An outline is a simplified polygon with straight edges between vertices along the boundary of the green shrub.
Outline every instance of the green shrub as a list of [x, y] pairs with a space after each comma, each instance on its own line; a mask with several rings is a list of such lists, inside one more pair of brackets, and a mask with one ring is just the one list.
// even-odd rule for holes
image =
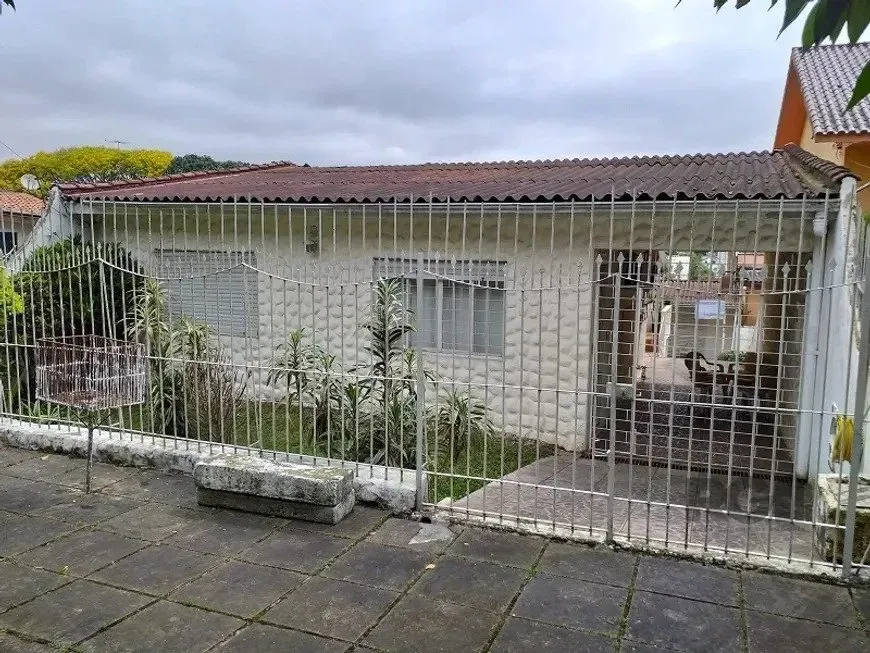
[[7, 313], [3, 328], [7, 353], [0, 362], [7, 406], [14, 407], [34, 400], [33, 346], [39, 338], [81, 335], [96, 335], [123, 338], [126, 319], [133, 310], [133, 297], [144, 287], [138, 263], [122, 246], [112, 243], [84, 243], [78, 239], [68, 239], [36, 249], [24, 264], [22, 270], [11, 278], [12, 291], [21, 297], [22, 311]]

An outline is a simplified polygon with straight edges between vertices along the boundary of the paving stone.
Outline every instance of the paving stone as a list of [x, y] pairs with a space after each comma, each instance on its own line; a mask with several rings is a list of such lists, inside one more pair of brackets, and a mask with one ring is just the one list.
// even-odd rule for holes
[[96, 531], [83, 531], [55, 541], [21, 555], [18, 559], [23, 563], [57, 572], [77, 576], [85, 576], [122, 558], [146, 546], [145, 542], [127, 538], [111, 533]]
[[448, 556], [444, 556], [436, 560], [434, 569], [428, 570], [412, 588], [411, 592], [433, 598], [472, 606], [494, 612], [504, 611], [526, 578], [526, 572], [520, 569], [473, 560]]
[[21, 515], [10, 515], [5, 518], [0, 536], [0, 556], [7, 556], [22, 552], [50, 541], [75, 529], [70, 525], [53, 520]]
[[388, 589], [402, 590], [417, 576], [432, 559], [430, 554], [365, 542], [360, 542], [352, 549], [338, 558], [322, 574], [328, 577]]
[[497, 615], [481, 611], [471, 611], [466, 607], [413, 595], [406, 595], [364, 640], [368, 645], [395, 653], [421, 653], [455, 651], [480, 651], [488, 641], [499, 620]]
[[269, 606], [305, 580], [306, 576], [294, 572], [270, 568], [243, 562], [232, 561], [220, 565], [203, 576], [180, 588], [169, 597], [175, 600], [242, 616], [253, 616]]
[[570, 577], [628, 588], [637, 558], [632, 555], [574, 544], [552, 543], [546, 549], [538, 567], [541, 572], [553, 575]]
[[438, 554], [447, 549], [462, 529], [458, 527], [449, 527], [443, 524], [427, 524], [405, 519], [395, 518], [389, 518], [366, 538], [369, 542], [388, 545], [404, 547], [414, 550]]
[[216, 649], [221, 653], [252, 653], [274, 651], [279, 651], [313, 653], [343, 653], [349, 649], [348, 643], [296, 631], [257, 624], [253, 624], [242, 630]]
[[737, 605], [737, 588], [738, 576], [735, 571], [672, 559], [644, 556], [640, 561], [636, 583], [637, 589], [726, 605]]
[[853, 601], [863, 619], [865, 628], [870, 629], [870, 589], [854, 588], [852, 590]]
[[351, 545], [349, 541], [324, 534], [298, 530], [291, 531], [278, 531], [252, 547], [240, 555], [242, 559], [256, 563], [304, 572], [314, 572]]
[[366, 587], [338, 580], [316, 577], [307, 581], [265, 614], [262, 620], [349, 641], [355, 640], [373, 625], [399, 594], [392, 591]]
[[20, 478], [17, 477], [2, 475], [3, 470], [0, 468], [0, 497], [4, 497], [6, 492], [23, 488], [35, 482], [30, 479]]
[[100, 629], [147, 604], [151, 600], [138, 594], [104, 586], [84, 580], [80, 580], [43, 595], [31, 601], [0, 615], [0, 626], [59, 643], [71, 644], [91, 635]]
[[[103, 489], [119, 481], [130, 477], [136, 473], [137, 469], [102, 463], [93, 463], [91, 482], [92, 491]], [[51, 482], [81, 490], [86, 488], [86, 476], [85, 469], [78, 467], [52, 478]]]
[[64, 456], [46, 454], [40, 457], [30, 459], [15, 465], [3, 468], [3, 474], [36, 480], [45, 480], [65, 473], [73, 469], [85, 469], [85, 460]]
[[0, 634], [0, 650], [4, 653], [48, 653], [55, 650], [39, 643], [22, 639], [10, 634]]
[[7, 489], [2, 496], [4, 509], [20, 513], [35, 513], [49, 507], [68, 502], [74, 497], [79, 496], [78, 492], [65, 487], [47, 483], [37, 482], [29, 482], [16, 488]]
[[298, 521], [291, 524], [290, 528], [298, 528], [318, 532], [326, 533], [334, 536], [358, 539], [364, 536], [381, 524], [389, 517], [389, 512], [375, 508], [357, 505], [349, 515], [337, 524], [328, 524]]
[[159, 595], [167, 593], [184, 583], [202, 574], [218, 563], [219, 559], [213, 556], [163, 545], [154, 545], [138, 552], [114, 564], [95, 573], [91, 577], [97, 580], [121, 587]]
[[61, 520], [78, 526], [91, 525], [101, 521], [106, 520], [134, 509], [140, 507], [141, 503], [128, 499], [95, 493], [77, 495], [71, 500], [50, 506], [39, 510], [35, 514]]
[[857, 616], [847, 588], [816, 582], [806, 581], [766, 574], [754, 573], [744, 573], [743, 578], [743, 592], [747, 609], [858, 628]]
[[99, 528], [123, 534], [128, 536], [150, 541], [158, 541], [176, 534], [202, 518], [200, 514], [184, 508], [155, 504], [145, 505], [101, 523]]
[[577, 579], [541, 575], [532, 579], [522, 592], [513, 610], [513, 616], [519, 616], [563, 626], [593, 630], [603, 633], [616, 633], [627, 595], [627, 589], [603, 585]]
[[44, 571], [31, 569], [4, 561], [0, 561], [0, 611], [6, 610], [13, 605], [26, 601], [45, 592], [52, 590], [70, 581], [58, 575]]
[[107, 487], [103, 491], [111, 494], [124, 496], [142, 501], [150, 501], [172, 505], [193, 508], [197, 506], [195, 491], [195, 485], [192, 478], [179, 472], [170, 472], [151, 470], [140, 470], [136, 474]]
[[205, 651], [245, 624], [239, 619], [165, 601], [161, 601], [112, 627], [84, 643], [83, 648], [88, 651], [111, 652], [128, 652], [139, 651], [146, 653], [161, 651]]
[[740, 651], [740, 630], [739, 611], [735, 608], [674, 597], [663, 598], [663, 596], [637, 590], [634, 594], [628, 618], [628, 628], [626, 635], [629, 639], [688, 652], [729, 651]]
[[181, 531], [167, 539], [166, 543], [199, 551], [224, 555], [235, 554], [248, 548], [265, 537], [277, 528], [286, 524], [286, 520], [277, 519], [263, 516], [224, 510], [210, 510], [199, 514], [202, 518], [187, 524]]
[[17, 464], [21, 462], [41, 457], [45, 455], [41, 452], [4, 446], [0, 446], [0, 467], [3, 467]]
[[747, 610], [746, 614], [747, 624], [747, 635], [750, 651], [835, 651], [840, 652], [870, 650], [870, 641], [864, 631], [841, 627], [830, 624], [813, 622]]
[[676, 650], [662, 647], [654, 646], [649, 644], [623, 639], [619, 649], [619, 653], [661, 653], [665, 651], [674, 651]]
[[586, 653], [609, 653], [613, 651], [614, 640], [607, 637], [585, 633], [556, 626], [514, 617], [509, 617], [489, 650], [493, 653], [539, 653], [543, 651], [550, 653], [575, 653], [582, 651]]
[[544, 544], [544, 540], [535, 537], [503, 532], [479, 529], [467, 529], [457, 538], [447, 551], [449, 554], [524, 568], [530, 568], [537, 558]]

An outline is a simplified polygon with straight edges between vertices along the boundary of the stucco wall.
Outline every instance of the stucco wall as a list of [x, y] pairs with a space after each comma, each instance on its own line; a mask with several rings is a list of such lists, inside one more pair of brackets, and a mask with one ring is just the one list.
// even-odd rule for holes
[[229, 206], [125, 208], [122, 221], [117, 214], [94, 218], [99, 238], [126, 242], [151, 274], [158, 272], [154, 252], [158, 249], [250, 250], [256, 252], [258, 333], [252, 338], [224, 338], [237, 364], [249, 366], [256, 395], [276, 398], [280, 392], [267, 386], [262, 371], [290, 329], [304, 327], [349, 370], [364, 362], [362, 322], [367, 314], [374, 257], [384, 256], [416, 257], [418, 250], [431, 260], [496, 260], [506, 262], [505, 340], [503, 356], [426, 352], [427, 362], [439, 372], [439, 385], [461, 384], [488, 404], [496, 421], [509, 433], [556, 442], [569, 449], [585, 449], [588, 443], [587, 422], [594, 304], [596, 291], [594, 258], [600, 250], [629, 249], [656, 257], [661, 250], [790, 251], [810, 247], [809, 224], [747, 206], [745, 211], [715, 212], [703, 204], [694, 214], [668, 206], [656, 211], [620, 211], [611, 218], [605, 207], [597, 215], [587, 210], [508, 210], [455, 208], [446, 216], [443, 210], [394, 211], [391, 207], [300, 208]]
[[800, 147], [823, 159], [836, 163], [840, 165], [844, 165], [844, 149], [833, 142], [816, 142], [814, 138], [814, 133], [809, 118], [807, 118], [801, 135]]

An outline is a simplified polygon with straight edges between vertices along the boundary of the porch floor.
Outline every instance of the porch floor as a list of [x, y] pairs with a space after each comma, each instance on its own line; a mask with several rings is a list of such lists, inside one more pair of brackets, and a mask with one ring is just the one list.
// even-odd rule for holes
[[[634, 542], [687, 551], [709, 550], [779, 559], [800, 559], [821, 562], [813, 547], [813, 527], [808, 524], [792, 523], [790, 519], [812, 521], [813, 499], [811, 487], [804, 482], [777, 479], [671, 469], [663, 466], [634, 465], [616, 461], [614, 478], [613, 533]], [[549, 523], [572, 529], [576, 535], [602, 536], [606, 531], [608, 519], [607, 478], [607, 461], [563, 454], [539, 460], [454, 502], [452, 510], [460, 513], [467, 510], [493, 517], [504, 514], [506, 523], [513, 518], [545, 525]]]

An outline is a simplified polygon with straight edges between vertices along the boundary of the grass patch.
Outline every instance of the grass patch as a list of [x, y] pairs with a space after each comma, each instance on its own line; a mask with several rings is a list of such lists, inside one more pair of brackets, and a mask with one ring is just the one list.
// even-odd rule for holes
[[[539, 459], [554, 455], [554, 445], [527, 440], [521, 443], [515, 438], [497, 433], [485, 436], [458, 437], [463, 444], [461, 451], [452, 456], [445, 452], [438, 452], [434, 442], [429, 442], [427, 468], [429, 475], [429, 501], [436, 502], [450, 497], [459, 499], [481, 488], [489, 481], [495, 480]], [[285, 403], [261, 402], [250, 402], [237, 413], [233, 430], [234, 442], [227, 443], [280, 452], [323, 457], [323, 452], [319, 451], [310, 435], [309, 418], [303, 409], [302, 420], [297, 406], [289, 406]], [[137, 407], [124, 413], [124, 426], [136, 430], [150, 431], [152, 422], [145, 408]], [[364, 461], [366, 451], [346, 450], [344, 458]], [[410, 442], [416, 438], [416, 432], [395, 434]], [[359, 425], [364, 447], [367, 424], [362, 420]], [[335, 419], [341, 419], [341, 414], [336, 414]]]

